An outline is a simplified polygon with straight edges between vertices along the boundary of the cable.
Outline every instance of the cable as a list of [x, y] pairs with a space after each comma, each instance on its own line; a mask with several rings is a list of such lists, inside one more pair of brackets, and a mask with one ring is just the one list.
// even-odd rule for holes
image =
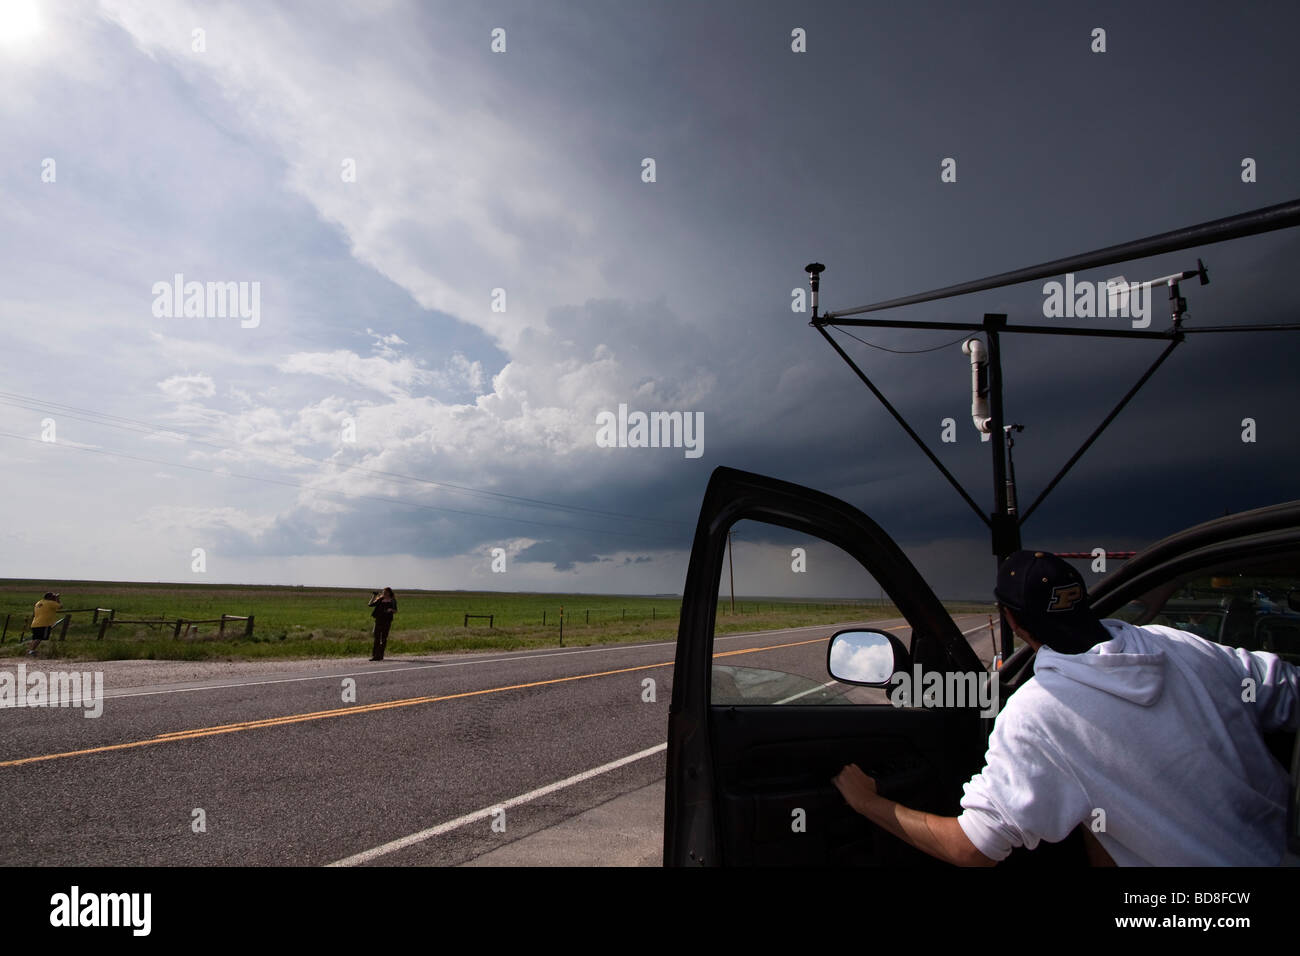
[[844, 334], [869, 347], [896, 354], [919, 354], [938, 351], [964, 341], [969, 338], [969, 334], [962, 336], [954, 341], [930, 348], [923, 349], [905, 350], [894, 349], [870, 343], [854, 334], [841, 326], [830, 325]]

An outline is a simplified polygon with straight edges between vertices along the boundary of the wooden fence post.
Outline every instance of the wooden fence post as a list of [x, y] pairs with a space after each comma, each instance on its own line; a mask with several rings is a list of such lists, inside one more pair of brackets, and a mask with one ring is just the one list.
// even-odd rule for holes
[[65, 640], [67, 631], [70, 624], [71, 616], [69, 613], [63, 620], [63, 626], [60, 633], [60, 641]]
[[176, 622], [173, 635], [174, 639], [179, 639], [182, 628], [185, 622], [184, 618], [178, 618]]
[[99, 623], [99, 630], [97, 639], [102, 640], [108, 627], [111, 625], [111, 619], [106, 615]]
[[252, 638], [254, 627], [254, 615], [248, 615], [244, 638]]

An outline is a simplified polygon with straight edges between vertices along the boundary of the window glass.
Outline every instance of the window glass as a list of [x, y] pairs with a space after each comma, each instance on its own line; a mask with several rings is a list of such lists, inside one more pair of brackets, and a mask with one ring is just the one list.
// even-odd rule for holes
[[[884, 688], [864, 687], [835, 679], [827, 668], [831, 636], [841, 630], [879, 630], [895, 636], [910, 653], [912, 632], [887, 594], [856, 559], [830, 543], [765, 523], [744, 520], [733, 527], [729, 555], [723, 559], [715, 631], [711, 697], [712, 705], [911, 705], [925, 688], [910, 698], [900, 682]], [[993, 644], [987, 628], [988, 608], [959, 620], [960, 629], [972, 628], [971, 642], [981, 641], [982, 657], [991, 660]], [[893, 655], [882, 638], [868, 638], [855, 643], [854, 650], [886, 655], [886, 669]]]
[[1188, 574], [1155, 588], [1121, 608], [1112, 616], [1132, 623], [1162, 625], [1186, 631], [1224, 645], [1274, 652], [1300, 664], [1300, 554], [1262, 559], [1245, 559]]

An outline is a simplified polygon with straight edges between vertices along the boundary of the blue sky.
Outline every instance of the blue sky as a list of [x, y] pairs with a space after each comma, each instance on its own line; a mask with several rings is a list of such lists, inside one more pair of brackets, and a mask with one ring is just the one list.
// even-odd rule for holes
[[[790, 304], [808, 261], [824, 261], [823, 305], [838, 309], [985, 275], [1295, 198], [1300, 191], [1294, 4], [1257, 4], [1247, 14], [1211, 4], [909, 4], [902, 10], [836, 3], [141, 3], [0, 3], [0, 204], [0, 315], [8, 348], [0, 400], [0, 454], [9, 488], [0, 522], [0, 576], [190, 581], [197, 547], [212, 581], [660, 593], [680, 591], [694, 522], [709, 471], [725, 463], [837, 493], [879, 520], [945, 594], [980, 594], [992, 569], [983, 527]], [[1298, 496], [1297, 335], [1191, 337], [1024, 529], [1026, 543], [1063, 550], [1138, 547], [1196, 521]], [[1152, 344], [1011, 340], [1005, 348], [1008, 417], [1027, 426], [1016, 448], [1022, 500], [1028, 502], [1160, 349]], [[1187, 286], [1188, 326], [1295, 320], [1290, 277], [1300, 242], [1294, 230], [1115, 267], [1079, 278], [1154, 278], [1206, 259], [1213, 283]], [[924, 355], [892, 355], [840, 338], [982, 504], [988, 504], [988, 451], [969, 424], [969, 370], [959, 344]], [[619, 407], [703, 414], [706, 450], [597, 447], [596, 416]], [[154, 286], [180, 273], [187, 281], [259, 284], [259, 317], [156, 316]], [[906, 310], [907, 319], [1043, 321], [1041, 283]], [[744, 591], [827, 593], [828, 579], [791, 579], [779, 545], [749, 536]], [[895, 349], [929, 348], [956, 336], [888, 331], [859, 335]], [[958, 420], [959, 441], [939, 443], [942, 418]], [[957, 182], [939, 181], [943, 158], [956, 159]], [[489, 569], [495, 547], [509, 555], [506, 575]], [[1257, 420], [1256, 442], [1240, 441], [1244, 417]], [[1256, 160], [1256, 182], [1241, 181], [1244, 157]], [[791, 50], [793, 29], [806, 31], [807, 53]]]

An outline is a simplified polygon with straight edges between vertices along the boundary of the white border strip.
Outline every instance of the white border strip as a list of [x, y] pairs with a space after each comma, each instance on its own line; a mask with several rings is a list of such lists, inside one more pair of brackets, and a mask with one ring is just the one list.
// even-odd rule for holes
[[328, 864], [331, 867], [347, 867], [359, 865], [416, 844], [471, 823], [488, 818], [497, 811], [517, 806], [666, 750], [666, 742], [512, 798], [501, 803], [472, 812], [444, 823]]

